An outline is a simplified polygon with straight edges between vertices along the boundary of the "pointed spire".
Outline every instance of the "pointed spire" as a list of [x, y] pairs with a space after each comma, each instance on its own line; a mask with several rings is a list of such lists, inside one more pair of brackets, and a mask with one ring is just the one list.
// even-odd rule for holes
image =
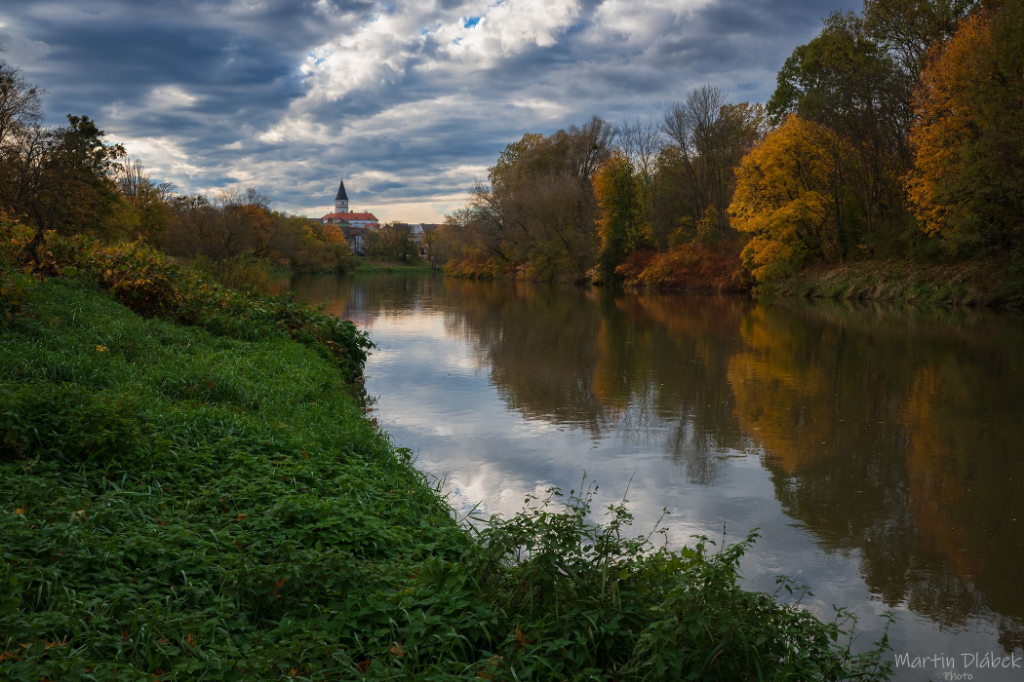
[[336, 201], [340, 201], [342, 200], [347, 202], [348, 200], [347, 194], [344, 185], [342, 178], [339, 183], [339, 186], [337, 194], [335, 198]]

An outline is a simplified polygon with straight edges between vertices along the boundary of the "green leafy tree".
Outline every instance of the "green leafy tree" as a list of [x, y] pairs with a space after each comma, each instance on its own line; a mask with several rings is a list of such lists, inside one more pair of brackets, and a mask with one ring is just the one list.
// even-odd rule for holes
[[911, 164], [907, 135], [912, 118], [910, 99], [913, 80], [884, 45], [877, 42], [863, 19], [851, 13], [835, 13], [828, 18], [820, 35], [805, 45], [797, 47], [778, 74], [777, 87], [767, 105], [767, 112], [775, 123], [792, 114], [826, 126], [848, 140], [858, 152], [857, 168], [846, 171], [852, 189], [860, 195], [864, 213], [864, 228], [869, 235], [876, 235], [872, 244], [879, 245], [889, 242], [893, 230], [900, 230], [906, 224], [902, 178]]
[[[746, 153], [757, 144], [766, 132], [766, 116], [761, 104], [729, 103], [723, 90], [713, 85], [703, 85], [689, 93], [685, 101], [673, 104], [665, 113], [663, 127], [668, 143], [663, 150], [657, 165], [659, 177], [654, 184], [654, 221], [662, 243], [679, 228], [685, 226], [690, 232], [704, 220], [703, 241], [719, 241], [730, 233], [728, 208], [735, 186], [735, 168]], [[697, 235], [685, 235], [691, 239]]]
[[45, 133], [32, 130], [19, 168], [17, 212], [26, 215], [36, 229], [35, 237], [27, 248], [38, 263], [38, 249], [45, 241], [46, 230], [54, 230], [63, 234], [85, 233], [103, 235], [110, 231], [110, 218], [119, 206], [121, 198], [111, 176], [114, 165], [126, 154], [122, 145], [106, 145], [104, 132], [87, 116], [67, 115], [68, 125]]
[[479, 185], [472, 192], [468, 215], [459, 218], [463, 234], [473, 235], [464, 252], [468, 259], [483, 257], [510, 269], [529, 264], [528, 268], [536, 279], [581, 279], [597, 258], [598, 240], [594, 227], [597, 211], [592, 182], [597, 168], [608, 155], [614, 131], [605, 121], [595, 117], [581, 126], [572, 126], [548, 136], [528, 134], [507, 146], [490, 172], [488, 185]]
[[602, 281], [610, 281], [616, 277], [615, 270], [629, 254], [641, 249], [653, 247], [653, 236], [648, 219], [649, 207], [647, 203], [643, 178], [621, 151], [617, 151], [602, 164], [594, 178], [594, 190], [600, 209], [598, 226], [601, 242], [599, 274]]
[[863, 15], [867, 31], [878, 44], [886, 48], [904, 70], [916, 83], [925, 64], [930, 48], [947, 40], [955, 33], [961, 21], [980, 6], [978, 0], [865, 0]]

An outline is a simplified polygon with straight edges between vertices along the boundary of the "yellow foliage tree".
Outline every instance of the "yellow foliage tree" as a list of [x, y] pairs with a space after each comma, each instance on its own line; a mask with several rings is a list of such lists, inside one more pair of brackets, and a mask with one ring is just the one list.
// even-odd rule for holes
[[964, 21], [954, 38], [934, 52], [931, 60], [922, 74], [922, 82], [915, 94], [915, 111], [918, 117], [909, 137], [915, 151], [915, 168], [908, 180], [908, 193], [923, 231], [930, 236], [952, 236], [967, 207], [959, 203], [954, 204], [943, 197], [943, 180], [959, 166], [958, 153], [963, 142], [975, 136], [971, 120], [973, 88], [963, 87], [975, 76], [978, 69], [978, 54], [991, 48], [990, 34], [988, 29], [989, 19], [986, 15], [977, 15]]
[[907, 181], [907, 190], [922, 230], [930, 236], [940, 238], [947, 251], [956, 252], [992, 245], [1011, 247], [1020, 243], [1022, 233], [1020, 216], [1024, 206], [1024, 145], [1024, 7], [1019, 3], [990, 2], [986, 10], [964, 20], [951, 40], [933, 49], [914, 96], [915, 120], [909, 137], [915, 154], [914, 167]]
[[744, 262], [759, 282], [775, 279], [794, 273], [810, 259], [819, 259], [831, 262], [841, 259], [860, 214], [855, 205], [856, 200], [846, 180], [858, 163], [852, 146], [833, 130], [791, 114], [744, 158], [737, 170], [737, 186], [730, 209], [735, 229], [754, 235], [743, 251]]

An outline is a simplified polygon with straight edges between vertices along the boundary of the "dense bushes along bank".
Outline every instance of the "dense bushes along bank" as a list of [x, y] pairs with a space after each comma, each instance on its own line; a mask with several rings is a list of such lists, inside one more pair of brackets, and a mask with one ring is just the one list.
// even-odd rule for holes
[[1, 261], [0, 384], [0, 677], [13, 680], [390, 679], [881, 679], [878, 655], [851, 656], [839, 627], [737, 586], [737, 564], [748, 542], [717, 551], [706, 540], [677, 552], [653, 546], [652, 538], [620, 539], [630, 517], [614, 507], [604, 528], [585, 523], [590, 498], [573, 492], [568, 507], [538, 505], [510, 520], [494, 520], [472, 532], [455, 521], [445, 500], [366, 416], [349, 382], [358, 376], [369, 342], [356, 328], [290, 301], [238, 294], [197, 280], [148, 250], [51, 239], [45, 281], [23, 275], [8, 232]]

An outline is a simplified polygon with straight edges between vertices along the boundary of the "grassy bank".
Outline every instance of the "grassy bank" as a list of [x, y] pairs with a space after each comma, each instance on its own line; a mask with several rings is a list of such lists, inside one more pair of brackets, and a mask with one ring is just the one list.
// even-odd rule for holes
[[429, 263], [423, 262], [412, 264], [400, 262], [373, 260], [358, 257], [354, 260], [357, 263], [352, 272], [359, 274], [404, 273], [432, 272], [432, 269]]
[[577, 493], [540, 501], [510, 520], [493, 519], [474, 532], [455, 521], [445, 500], [365, 414], [354, 385], [364, 358], [365, 340], [356, 329], [293, 302], [231, 292], [194, 279], [146, 249], [53, 241], [46, 282], [20, 276], [14, 249], [0, 250], [0, 406], [0, 678], [16, 680], [372, 679], [613, 680], [882, 679], [879, 651], [854, 657], [844, 643], [845, 618], [825, 624], [799, 608], [738, 587], [738, 562], [750, 541], [717, 550], [707, 540], [675, 552], [655, 544], [651, 536], [630, 539], [626, 509], [613, 506], [603, 527], [589, 524], [589, 496]]
[[828, 268], [810, 268], [790, 279], [777, 284], [758, 286], [757, 296], [792, 296], [887, 301], [903, 303], [1019, 308], [1024, 306], [1024, 274], [1019, 265], [1015, 268], [1008, 259], [987, 259], [942, 265], [925, 265], [886, 261], [870, 261]]

